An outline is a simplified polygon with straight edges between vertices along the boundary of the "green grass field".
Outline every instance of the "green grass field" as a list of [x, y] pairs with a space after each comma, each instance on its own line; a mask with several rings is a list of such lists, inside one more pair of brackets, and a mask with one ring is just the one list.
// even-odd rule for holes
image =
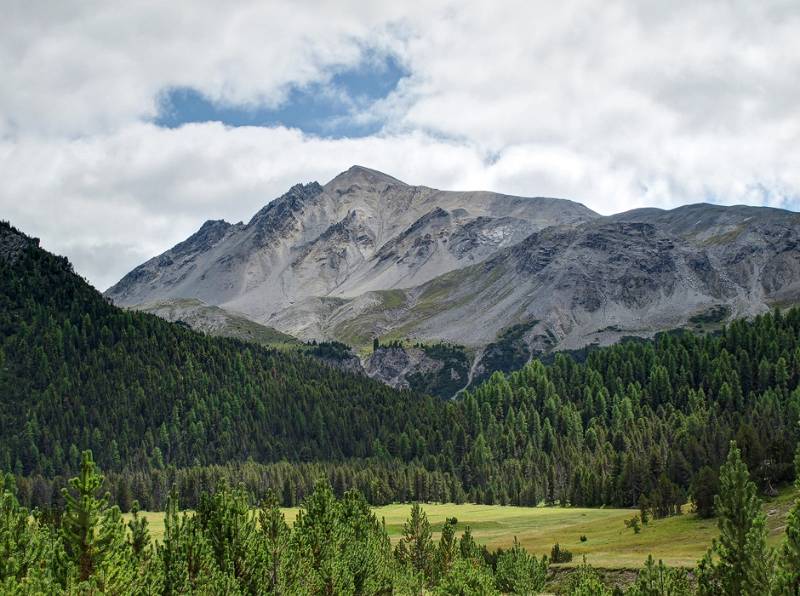
[[[625, 527], [624, 521], [636, 514], [636, 510], [624, 509], [539, 507], [533, 508], [462, 504], [424, 504], [424, 509], [434, 529], [434, 538], [438, 539], [438, 531], [447, 517], [458, 518], [458, 535], [469, 524], [477, 541], [493, 548], [510, 546], [515, 536], [524, 547], [537, 554], [548, 554], [556, 541], [574, 553], [573, 565], [581, 562], [584, 554], [589, 563], [597, 567], [613, 569], [636, 568], [642, 566], [649, 553], [671, 565], [693, 567], [706, 550], [717, 533], [715, 519], [703, 520], [691, 513], [652, 522], [638, 534]], [[797, 493], [787, 488], [776, 498], [765, 503], [770, 541], [774, 546], [782, 541], [786, 516]], [[393, 542], [399, 539], [403, 523], [409, 515], [410, 504], [394, 504], [373, 509], [379, 519], [383, 518]], [[152, 536], [158, 541], [164, 534], [163, 513], [146, 512]], [[283, 509], [288, 522], [294, 522], [298, 508]], [[579, 540], [582, 534], [587, 537], [586, 543]]]

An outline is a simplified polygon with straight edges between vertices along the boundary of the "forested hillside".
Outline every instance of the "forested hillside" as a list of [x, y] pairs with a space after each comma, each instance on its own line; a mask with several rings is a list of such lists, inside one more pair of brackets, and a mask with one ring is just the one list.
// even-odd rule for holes
[[363, 377], [346, 375], [300, 355], [274, 351], [234, 340], [211, 338], [151, 315], [117, 309], [73, 272], [66, 259], [49, 254], [5, 223], [0, 224], [0, 246], [16, 246], [15, 251], [0, 251], [0, 428], [0, 468], [21, 473], [51, 475], [76, 472], [81, 449], [94, 449], [99, 464], [108, 469], [178, 467], [251, 459], [258, 461], [359, 458], [372, 454], [376, 441], [389, 442], [402, 433], [429, 426], [444, 412], [434, 400], [399, 392]]
[[637, 575], [619, 576], [613, 587], [584, 559], [582, 565], [552, 575], [550, 565], [570, 562], [572, 554], [555, 543], [549, 556], [534, 557], [514, 538], [511, 548], [492, 550], [478, 544], [468, 524], [458, 539], [459, 519], [449, 516], [440, 526], [438, 540], [434, 540], [433, 527], [421, 505], [414, 503], [394, 548], [385, 521], [381, 522], [358, 491], [348, 491], [339, 499], [323, 480], [303, 502], [290, 526], [273, 492], [268, 491], [253, 511], [251, 493], [219, 483], [212, 493], [202, 493], [195, 512], [181, 512], [175, 491], [170, 495], [160, 537], [151, 537], [148, 520], [135, 509], [126, 524], [118, 508], [99, 495], [103, 482], [88, 451], [83, 453], [80, 472], [63, 491], [64, 505], [58, 516], [20, 506], [13, 478], [0, 478], [0, 590], [5, 594], [165, 594], [224, 594], [481, 595], [558, 593], [573, 596], [795, 596], [800, 588], [800, 499], [793, 502], [777, 549], [768, 544], [766, 515], [739, 450], [732, 441], [725, 464], [720, 469], [720, 490], [715, 502], [719, 539], [713, 540], [691, 574], [684, 568], [671, 568], [649, 555]]
[[[336, 372], [298, 355], [282, 354], [231, 340], [209, 338], [151, 316], [115, 309], [71, 271], [67, 262], [32, 246], [0, 264], [1, 410], [0, 465], [19, 474], [22, 500], [47, 506], [53, 492], [48, 477], [76, 471], [80, 449], [92, 448], [109, 475], [112, 491], [162, 508], [169, 488], [176, 483], [189, 502], [221, 476], [246, 483], [256, 494], [274, 486], [288, 505], [307, 495], [318, 476], [327, 474], [338, 494], [355, 485], [374, 503], [398, 499], [453, 500], [534, 505], [542, 500], [580, 505], [645, 505], [658, 515], [667, 515], [683, 502], [700, 470], [709, 479], [727, 455], [729, 441], [735, 438], [754, 477], [764, 491], [793, 477], [791, 462], [800, 427], [800, 309], [733, 323], [714, 336], [699, 336], [686, 332], [659, 335], [654, 342], [634, 341], [592, 351], [583, 363], [559, 354], [549, 366], [536, 361], [507, 376], [497, 374], [462, 399], [448, 402], [393, 390], [368, 380]], [[15, 234], [6, 224], [1, 234]]]

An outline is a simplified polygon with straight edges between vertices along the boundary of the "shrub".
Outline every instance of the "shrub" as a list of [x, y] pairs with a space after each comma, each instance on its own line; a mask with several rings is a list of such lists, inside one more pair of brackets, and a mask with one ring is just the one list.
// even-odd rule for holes
[[584, 560], [583, 564], [578, 567], [570, 577], [563, 593], [573, 596], [611, 596], [612, 592], [603, 582], [598, 573]]
[[515, 536], [512, 548], [501, 553], [498, 558], [495, 575], [496, 586], [502, 593], [519, 594], [531, 594], [540, 592], [544, 586], [548, 567], [546, 556], [539, 560], [519, 545]]
[[459, 559], [453, 566], [450, 571], [443, 579], [435, 591], [435, 594], [451, 596], [463, 596], [482, 595], [486, 596], [498, 594], [490, 570], [474, 560]]
[[641, 531], [640, 519], [638, 515], [634, 515], [631, 519], [624, 521], [626, 527], [633, 529], [634, 533], [637, 534]]
[[647, 596], [665, 594], [672, 596], [689, 596], [693, 593], [686, 570], [678, 568], [668, 568], [660, 559], [657, 565], [650, 554], [644, 566], [640, 571], [635, 582], [626, 592], [626, 596]]
[[551, 562], [556, 563], [567, 563], [572, 561], [573, 556], [570, 550], [560, 547], [560, 543], [556, 543], [551, 550]]

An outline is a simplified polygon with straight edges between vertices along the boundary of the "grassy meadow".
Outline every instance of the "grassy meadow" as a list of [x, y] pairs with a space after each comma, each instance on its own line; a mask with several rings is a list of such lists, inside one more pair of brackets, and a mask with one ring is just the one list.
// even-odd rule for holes
[[[423, 507], [434, 530], [434, 539], [438, 541], [438, 531], [447, 517], [458, 518], [457, 531], [459, 535], [468, 524], [477, 541], [492, 548], [511, 546], [515, 536], [524, 547], [537, 554], [548, 554], [556, 541], [574, 553], [573, 565], [581, 562], [584, 555], [589, 563], [597, 567], [612, 569], [627, 569], [640, 567], [650, 553], [670, 565], [693, 567], [706, 550], [717, 533], [715, 519], [703, 520], [686, 510], [685, 515], [652, 521], [637, 535], [623, 524], [639, 511], [628, 509], [539, 507], [535, 508], [465, 504], [425, 504]], [[770, 543], [779, 544], [783, 537], [785, 519], [796, 495], [793, 489], [784, 489], [776, 498], [765, 502], [764, 509], [767, 514]], [[374, 508], [377, 518], [385, 520], [388, 533], [394, 542], [400, 539], [403, 524], [410, 512], [410, 504], [393, 504]], [[160, 540], [164, 531], [164, 514], [160, 512], [145, 512], [153, 539]], [[285, 508], [284, 513], [289, 524], [294, 521], [299, 508]], [[586, 536], [586, 542], [580, 542], [581, 534]]]

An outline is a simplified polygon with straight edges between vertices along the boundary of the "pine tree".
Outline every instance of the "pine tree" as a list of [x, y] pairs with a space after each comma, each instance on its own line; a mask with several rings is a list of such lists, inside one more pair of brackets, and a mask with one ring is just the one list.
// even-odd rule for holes
[[5, 490], [0, 497], [0, 593], [16, 593], [13, 588], [26, 586], [31, 589], [30, 593], [36, 593], [35, 586], [50, 586], [55, 592], [52, 580], [53, 570], [51, 564], [43, 567], [42, 562], [52, 561], [52, 549], [46, 531], [37, 520], [32, 520], [29, 511], [20, 505], [11, 491]]
[[542, 557], [541, 561], [537, 559], [520, 546], [515, 536], [512, 548], [504, 552], [498, 557], [495, 575], [495, 582], [498, 589], [503, 593], [518, 594], [538, 594], [544, 586], [548, 568], [547, 557]]
[[480, 556], [480, 550], [472, 535], [471, 529], [468, 525], [465, 529], [459, 542], [459, 551], [462, 559], [478, 559]]
[[[774, 581], [773, 592], [776, 596], [797, 596], [800, 592], [800, 498], [797, 498], [788, 516], [786, 524], [786, 535], [779, 555], [778, 566]], [[795, 488], [800, 490], [800, 446], [795, 455]]]
[[714, 470], [708, 466], [702, 466], [692, 481], [691, 492], [692, 500], [695, 511], [697, 515], [703, 518], [709, 518], [714, 516], [714, 500], [718, 490], [718, 477]]
[[286, 547], [289, 532], [289, 528], [279, 507], [277, 496], [273, 490], [269, 489], [261, 503], [258, 514], [259, 525], [263, 538], [264, 547], [268, 558], [268, 572], [266, 592], [274, 592], [278, 587], [282, 562], [282, 553]]
[[232, 576], [244, 590], [251, 593], [256, 591], [267, 582], [267, 566], [262, 541], [253, 515], [250, 510], [248, 496], [242, 488], [230, 489], [225, 482], [220, 482], [213, 493], [202, 497], [194, 519], [200, 526], [213, 551], [217, 567]]
[[96, 496], [103, 483], [103, 478], [96, 469], [91, 451], [83, 451], [79, 476], [70, 480], [69, 484], [73, 491], [64, 488], [63, 493], [66, 504], [61, 527], [61, 536], [68, 560], [73, 566], [75, 578], [79, 586], [92, 587], [112, 593], [129, 589], [134, 576], [134, 570], [125, 534], [125, 527], [118, 507], [109, 506], [108, 495], [101, 497]]
[[215, 562], [212, 548], [202, 531], [199, 524], [185, 513], [179, 513], [177, 495], [173, 492], [168, 498], [164, 521], [164, 535], [162, 541], [156, 545], [156, 552], [163, 574], [163, 594], [212, 593], [212, 587], [223, 582]]
[[720, 534], [698, 566], [698, 588], [700, 594], [710, 596], [739, 596], [745, 594], [768, 594], [773, 559], [773, 555], [766, 543], [766, 520], [756, 493], [756, 486], [751, 480], [736, 443], [732, 441], [726, 463], [720, 468], [720, 489], [715, 501], [715, 506]]
[[384, 527], [377, 520], [362, 496], [353, 491], [348, 491], [340, 502], [336, 500], [328, 483], [320, 481], [312, 494], [305, 499], [292, 528], [284, 566], [282, 589], [284, 593], [340, 594], [384, 594], [391, 589], [392, 565], [391, 547]]
[[433, 593], [443, 596], [493, 596], [500, 594], [495, 587], [490, 569], [474, 560], [458, 559], [450, 571]]
[[588, 565], [584, 557], [583, 563], [570, 575], [565, 592], [571, 596], [611, 596], [612, 592], [603, 582], [595, 569]]
[[626, 592], [626, 596], [690, 596], [693, 592], [685, 569], [671, 568], [667, 567], [660, 559], [657, 565], [650, 554], [644, 566], [640, 571], [635, 582]]
[[439, 542], [436, 551], [436, 574], [443, 575], [447, 573], [458, 555], [458, 541], [455, 536], [455, 528], [457, 521], [455, 518], [447, 518], [442, 528]]
[[434, 554], [434, 547], [431, 537], [430, 525], [427, 516], [418, 503], [413, 503], [410, 516], [404, 524], [403, 529], [403, 535], [396, 550], [396, 555], [400, 563], [408, 565], [426, 578], [430, 578]]
[[150, 536], [148, 528], [148, 520], [144, 517], [139, 515], [139, 505], [138, 501], [134, 501], [131, 510], [132, 515], [127, 525], [130, 534], [129, 541], [133, 555], [138, 559], [149, 555], [150, 541]]

